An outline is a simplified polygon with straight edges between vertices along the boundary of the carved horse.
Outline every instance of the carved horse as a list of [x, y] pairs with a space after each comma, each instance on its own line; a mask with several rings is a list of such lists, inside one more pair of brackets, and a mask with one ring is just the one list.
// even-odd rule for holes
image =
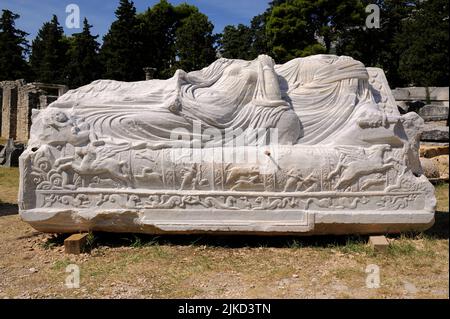
[[58, 159], [55, 164], [59, 171], [66, 171], [71, 169], [79, 175], [81, 176], [92, 175], [106, 175], [114, 180], [117, 180], [129, 187], [130, 181], [129, 176], [123, 173], [123, 167], [127, 163], [124, 161], [119, 161], [111, 157], [103, 156], [98, 155], [97, 147], [105, 144], [100, 141], [91, 142], [84, 150], [80, 150], [76, 153], [82, 158], [80, 165], [75, 162], [75, 157], [67, 157]]
[[[328, 179], [330, 179], [341, 172], [340, 179], [334, 187], [335, 190], [340, 189], [345, 189], [350, 186], [351, 186], [355, 179], [368, 175], [379, 173], [383, 173], [394, 167], [393, 162], [398, 162], [394, 158], [390, 157], [385, 160], [384, 157], [385, 153], [392, 148], [388, 145], [384, 145], [372, 147], [368, 153], [368, 156], [363, 156], [347, 163], [345, 163], [346, 154], [342, 153], [338, 164], [335, 170], [328, 175]], [[365, 151], [363, 155], [367, 155]]]

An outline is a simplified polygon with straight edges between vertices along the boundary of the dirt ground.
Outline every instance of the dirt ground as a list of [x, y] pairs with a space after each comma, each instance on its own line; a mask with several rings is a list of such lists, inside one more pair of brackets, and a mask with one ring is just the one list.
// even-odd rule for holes
[[[426, 233], [389, 236], [391, 246], [386, 253], [377, 253], [367, 246], [367, 237], [323, 237], [293, 238], [174, 236], [153, 237], [149, 236], [94, 234], [89, 235], [90, 253], [75, 256], [64, 254], [63, 242], [66, 236], [43, 234], [34, 230], [18, 218], [16, 205], [18, 174], [17, 169], [0, 169], [0, 298], [449, 298], [449, 239], [448, 184], [439, 185], [436, 192], [439, 202], [436, 225]], [[65, 286], [67, 276], [66, 267], [72, 263], [80, 267], [80, 288], [70, 289]], [[366, 283], [370, 276], [366, 271], [369, 265], [375, 265], [379, 270], [380, 288], [368, 288]]]

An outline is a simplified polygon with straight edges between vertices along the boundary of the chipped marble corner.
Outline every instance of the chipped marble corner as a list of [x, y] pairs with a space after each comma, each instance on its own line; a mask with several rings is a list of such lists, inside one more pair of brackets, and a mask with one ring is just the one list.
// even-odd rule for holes
[[[429, 228], [433, 224], [436, 202], [433, 185], [422, 174], [418, 152], [423, 120], [412, 113], [400, 116], [383, 70], [367, 67], [349, 57], [319, 55], [295, 60], [277, 66], [269, 56], [261, 56], [253, 61], [220, 59], [205, 69], [189, 73], [180, 70], [170, 79], [130, 83], [102, 80], [66, 93], [44, 110], [33, 113], [30, 142], [20, 158], [19, 206], [21, 218], [39, 231], [63, 233], [86, 231], [128, 232], [159, 234], [193, 233], [290, 235], [395, 233]], [[232, 129], [231, 140], [226, 132]], [[211, 142], [211, 135], [219, 138]]]

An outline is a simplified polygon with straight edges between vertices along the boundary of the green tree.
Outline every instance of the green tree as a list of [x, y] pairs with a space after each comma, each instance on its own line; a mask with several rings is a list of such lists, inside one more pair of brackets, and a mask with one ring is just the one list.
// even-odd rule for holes
[[116, 20], [112, 24], [108, 32], [104, 37], [104, 42], [100, 52], [102, 61], [104, 65], [105, 69], [104, 77], [116, 80], [127, 81], [133, 81], [142, 80], [144, 76], [142, 56], [143, 54], [143, 46], [140, 37], [140, 28], [139, 21], [136, 16], [136, 10], [133, 2], [128, 0], [120, 0], [119, 5], [115, 12]]
[[255, 59], [259, 54], [267, 54], [271, 52], [271, 47], [270, 49], [269, 43], [266, 32], [266, 21], [271, 9], [268, 9], [265, 13], [255, 16], [251, 21], [250, 27], [252, 34], [252, 55]]
[[179, 60], [176, 65], [186, 71], [198, 70], [212, 63], [216, 58], [216, 54], [215, 43], [217, 38], [213, 33], [214, 25], [209, 21], [207, 16], [199, 12], [195, 12], [180, 20], [180, 24], [177, 28], [175, 45], [177, 53], [177, 56]]
[[449, 54], [448, 50], [449, 34], [449, 9], [447, 0], [429, 0], [427, 1], [419, 2], [414, 10], [409, 17], [402, 20], [402, 31], [397, 34], [395, 38], [395, 43], [399, 57], [399, 71], [407, 82], [405, 83], [420, 86], [448, 86], [449, 80]]
[[220, 51], [223, 57], [228, 58], [233, 58], [250, 60], [254, 59], [261, 54], [269, 54], [271, 51], [266, 33], [266, 21], [270, 8], [265, 13], [255, 16], [251, 21], [250, 26], [246, 26], [242, 24], [235, 26], [229, 25], [224, 28], [223, 34], [220, 35], [219, 46], [220, 44]]
[[[219, 40], [220, 49], [222, 56], [232, 58], [256, 59], [261, 54], [272, 54], [272, 48], [266, 31], [267, 21], [271, 14], [274, 7], [284, 3], [288, 0], [275, 0], [270, 2], [268, 7], [264, 13], [254, 16], [251, 21], [249, 26], [242, 25], [234, 26], [226, 26]], [[239, 47], [240, 44], [243, 52], [240, 52]]]
[[27, 78], [29, 75], [29, 66], [25, 59], [25, 55], [28, 53], [29, 47], [28, 43], [26, 39], [27, 33], [15, 27], [15, 20], [19, 18], [20, 16], [8, 10], [2, 10], [2, 14], [0, 18], [0, 80], [13, 80], [21, 78]]
[[215, 52], [214, 47], [215, 37], [212, 33], [213, 28], [206, 16], [200, 13], [197, 7], [183, 3], [175, 7], [166, 0], [160, 0], [157, 4], [148, 8], [143, 14], [138, 14], [138, 18], [140, 22], [140, 31], [144, 54], [143, 59], [145, 66], [155, 67], [157, 70], [155, 74], [156, 78], [167, 78], [172, 76], [176, 68], [182, 68], [188, 71], [205, 65], [205, 61], [212, 62], [210, 57], [213, 53], [215, 59]]
[[66, 68], [68, 60], [67, 54], [69, 43], [64, 34], [63, 28], [59, 24], [57, 17], [53, 14], [52, 21], [44, 23], [37, 36], [32, 43], [32, 53], [30, 57], [30, 61], [35, 80], [37, 81], [51, 83], [67, 83], [66, 72]]
[[334, 44], [342, 34], [361, 22], [365, 7], [360, 0], [331, 1], [325, 0], [289, 0], [285, 1], [274, 2], [271, 12], [267, 19], [266, 32], [270, 40], [273, 53], [279, 62], [284, 62], [295, 57], [321, 53], [333, 53], [334, 49]]
[[83, 24], [83, 31], [73, 35], [69, 52], [68, 77], [68, 85], [72, 88], [78, 87], [89, 83], [101, 77], [102, 73], [102, 67], [100, 61], [98, 52], [99, 50], [99, 44], [96, 40], [98, 36], [93, 36], [90, 31], [92, 26], [89, 24], [87, 19], [85, 17]]
[[336, 49], [338, 55], [349, 55], [359, 60], [369, 66], [374, 66], [382, 68], [385, 72], [391, 86], [394, 87], [406, 85], [404, 77], [399, 71], [400, 59], [403, 53], [396, 45], [396, 37], [403, 32], [403, 26], [402, 21], [410, 16], [416, 7], [415, 1], [407, 0], [364, 0], [362, 1], [364, 7], [369, 4], [376, 4], [380, 9], [380, 28], [374, 28], [370, 29], [365, 26], [365, 16], [353, 27], [341, 32]]
[[315, 37], [316, 30], [314, 28], [315, 26], [309, 14], [313, 8], [313, 1], [303, 0], [290, 0], [274, 6], [267, 20], [266, 28], [266, 32], [274, 57], [277, 61], [282, 63], [297, 57], [318, 53], [324, 53], [325, 49], [317, 40]]
[[157, 68], [155, 75], [158, 78], [166, 78], [172, 75], [171, 69], [175, 62], [176, 53], [175, 50], [175, 32], [178, 18], [178, 14], [175, 8], [167, 0], [162, 0], [150, 8], [148, 8], [144, 13], [137, 15], [140, 22], [140, 34], [143, 45], [143, 60], [144, 66], [153, 67]]
[[253, 34], [251, 28], [246, 26], [240, 23], [237, 27], [231, 25], [225, 26], [223, 33], [219, 42], [221, 47], [221, 55], [225, 58], [230, 58], [239, 59], [250, 60], [255, 58], [253, 52]]
[[307, 14], [309, 15], [316, 35], [321, 38], [321, 41], [325, 47], [327, 53], [331, 53], [333, 45], [341, 35], [356, 26], [359, 26], [365, 17], [364, 11], [365, 5], [359, 0], [351, 0], [335, 1], [321, 0], [311, 1], [300, 1], [299, 6], [305, 5], [308, 6]]

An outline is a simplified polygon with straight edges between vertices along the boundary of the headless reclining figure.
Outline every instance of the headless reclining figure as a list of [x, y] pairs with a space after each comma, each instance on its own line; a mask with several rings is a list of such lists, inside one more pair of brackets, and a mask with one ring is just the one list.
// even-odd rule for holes
[[[116, 139], [131, 142], [145, 142], [150, 149], [162, 149], [185, 144], [190, 147], [223, 145], [237, 135], [259, 130], [257, 143], [276, 143], [284, 145], [301, 144], [315, 145], [320, 144], [358, 145], [371, 146], [365, 137], [376, 139], [377, 134], [393, 134], [393, 127], [387, 128], [389, 121], [373, 98], [368, 82], [369, 76], [363, 64], [351, 58], [323, 55], [295, 59], [283, 65], [276, 65], [270, 56], [262, 55], [253, 61], [220, 59], [202, 70], [187, 73], [179, 69], [172, 78], [167, 80], [154, 80], [130, 83], [105, 80], [101, 80], [69, 92], [65, 94], [39, 115], [42, 120], [55, 112], [65, 112], [68, 118], [82, 119], [99, 140]], [[60, 132], [71, 145], [78, 140], [69, 132]], [[51, 133], [45, 136], [41, 133], [39, 137], [40, 142], [56, 138]], [[247, 134], [247, 144], [254, 144], [256, 139]], [[277, 130], [277, 140], [272, 140], [271, 128]], [[215, 143], [211, 143], [211, 135]], [[363, 133], [370, 130], [370, 134]]]

